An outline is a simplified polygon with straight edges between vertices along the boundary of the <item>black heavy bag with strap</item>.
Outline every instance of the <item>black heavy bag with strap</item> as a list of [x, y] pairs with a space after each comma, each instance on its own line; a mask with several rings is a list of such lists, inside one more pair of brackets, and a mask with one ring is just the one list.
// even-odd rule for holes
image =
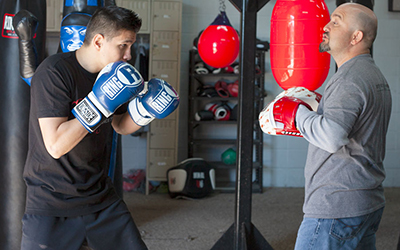
[[210, 165], [210, 164], [201, 158], [191, 158], [185, 160], [181, 162], [175, 167], [171, 168], [167, 171], [167, 175], [169, 192], [171, 198], [181, 197], [196, 198], [202, 198], [210, 194], [214, 191], [215, 187], [215, 170]]
[[19, 61], [19, 39], [13, 27], [13, 17], [21, 10], [27, 10], [38, 18], [37, 23], [37, 28], [33, 37], [37, 52], [37, 57], [35, 61], [40, 62], [44, 59], [46, 27], [46, 0], [14, 0], [12, 1], [0, 1], [0, 8], [2, 33], [0, 37], [0, 98], [2, 102], [0, 110], [0, 129], [1, 133], [0, 140], [0, 160], [1, 158], [0, 170], [0, 249], [5, 250], [11, 250], [20, 249], [20, 243], [22, 235], [22, 225], [21, 221], [25, 207], [25, 200], [26, 188], [22, 176], [23, 170], [28, 148], [28, 125], [30, 101], [30, 90], [29, 85], [25, 83], [21, 76]]
[[[65, 52], [77, 50], [83, 43], [86, 32], [86, 27], [91, 17], [98, 8], [111, 5], [116, 6], [115, 0], [94, 0], [90, 1], [86, 0], [64, 0], [63, 11], [63, 18], [61, 22], [60, 35], [60, 44], [57, 52]], [[113, 134], [113, 140], [111, 156], [108, 173], [114, 184], [118, 195], [122, 198], [123, 194], [122, 182], [122, 151], [121, 136], [115, 132]]]

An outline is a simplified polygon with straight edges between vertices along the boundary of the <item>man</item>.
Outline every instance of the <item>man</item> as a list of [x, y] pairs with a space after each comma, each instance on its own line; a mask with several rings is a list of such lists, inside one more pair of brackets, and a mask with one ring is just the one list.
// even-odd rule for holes
[[[131, 47], [141, 26], [141, 19], [132, 11], [114, 6], [97, 9], [89, 22], [82, 47], [75, 51], [57, 54], [49, 57], [38, 67], [32, 79], [31, 94], [31, 106], [29, 126], [29, 149], [23, 176], [27, 186], [26, 210], [23, 219], [23, 236], [21, 245], [23, 250], [49, 249], [66, 250], [78, 250], [84, 241], [94, 249], [147, 249], [133, 220], [124, 202], [117, 194], [110, 179], [107, 175], [111, 149], [113, 129], [119, 134], [130, 134], [149, 123], [155, 118], [163, 118], [173, 111], [178, 104], [178, 98], [175, 91], [166, 83], [159, 79], [151, 79], [145, 89], [142, 77], [132, 66], [126, 63], [131, 57]], [[165, 90], [170, 92], [159, 95], [169, 99], [163, 102], [165, 106], [157, 115], [151, 107], [152, 101], [157, 101], [157, 94]]]
[[[384, 77], [374, 62], [370, 54], [370, 50], [375, 39], [377, 31], [377, 18], [371, 10], [359, 4], [348, 3], [339, 6], [331, 15], [331, 20], [324, 28], [323, 40], [320, 46], [320, 51], [329, 53], [337, 64], [338, 70], [328, 82], [317, 112], [310, 111], [305, 105], [298, 105], [295, 124], [305, 139], [310, 142], [305, 170], [305, 199], [303, 208], [304, 218], [299, 229], [295, 247], [296, 250], [309, 249], [360, 249], [364, 250], [375, 249], [375, 234], [378, 228], [385, 204], [384, 192], [382, 185], [385, 175], [383, 164], [387, 131], [391, 112], [391, 96], [389, 87]], [[305, 104], [298, 100], [288, 99], [287, 101]]]

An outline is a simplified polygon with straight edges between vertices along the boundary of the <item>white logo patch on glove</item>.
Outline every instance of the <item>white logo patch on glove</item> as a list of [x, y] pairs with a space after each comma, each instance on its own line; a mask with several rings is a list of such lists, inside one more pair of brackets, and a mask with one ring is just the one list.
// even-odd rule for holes
[[149, 104], [158, 114], [162, 114], [167, 108], [173, 104], [173, 100], [178, 98], [178, 97], [177, 93], [168, 87], [167, 86], [163, 86], [159, 93], [154, 97], [153, 101]]
[[121, 64], [114, 63], [110, 63], [104, 68], [100, 72], [96, 81], [103, 76], [107, 76], [107, 77], [101, 87], [102, 92], [111, 100], [114, 100], [125, 88], [130, 87], [137, 87], [143, 83], [142, 77], [140, 75], [133, 66], [127, 63], [119, 63]]

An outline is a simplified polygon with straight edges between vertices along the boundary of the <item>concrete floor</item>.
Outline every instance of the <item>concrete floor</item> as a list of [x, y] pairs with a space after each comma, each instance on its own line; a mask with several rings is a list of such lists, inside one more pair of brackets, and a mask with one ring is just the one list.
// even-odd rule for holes
[[[234, 222], [234, 206], [235, 198], [234, 193], [216, 193], [206, 198], [198, 200], [173, 200], [166, 194], [153, 193], [147, 196], [141, 193], [125, 192], [124, 198], [141, 233], [146, 244], [150, 250], [210, 250]], [[293, 249], [298, 228], [302, 219], [303, 188], [273, 188], [265, 190], [263, 194], [252, 194], [252, 208], [251, 221], [274, 250], [286, 250]], [[377, 250], [396, 250], [400, 231], [400, 188], [385, 188], [387, 203], [379, 230], [377, 234]]]

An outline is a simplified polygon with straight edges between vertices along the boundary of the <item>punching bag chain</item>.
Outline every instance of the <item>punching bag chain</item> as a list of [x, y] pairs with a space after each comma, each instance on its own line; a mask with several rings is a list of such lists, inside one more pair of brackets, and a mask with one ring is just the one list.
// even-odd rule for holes
[[219, 0], [220, 7], [219, 8], [220, 12], [225, 12], [226, 7], [225, 4], [225, 0]]

